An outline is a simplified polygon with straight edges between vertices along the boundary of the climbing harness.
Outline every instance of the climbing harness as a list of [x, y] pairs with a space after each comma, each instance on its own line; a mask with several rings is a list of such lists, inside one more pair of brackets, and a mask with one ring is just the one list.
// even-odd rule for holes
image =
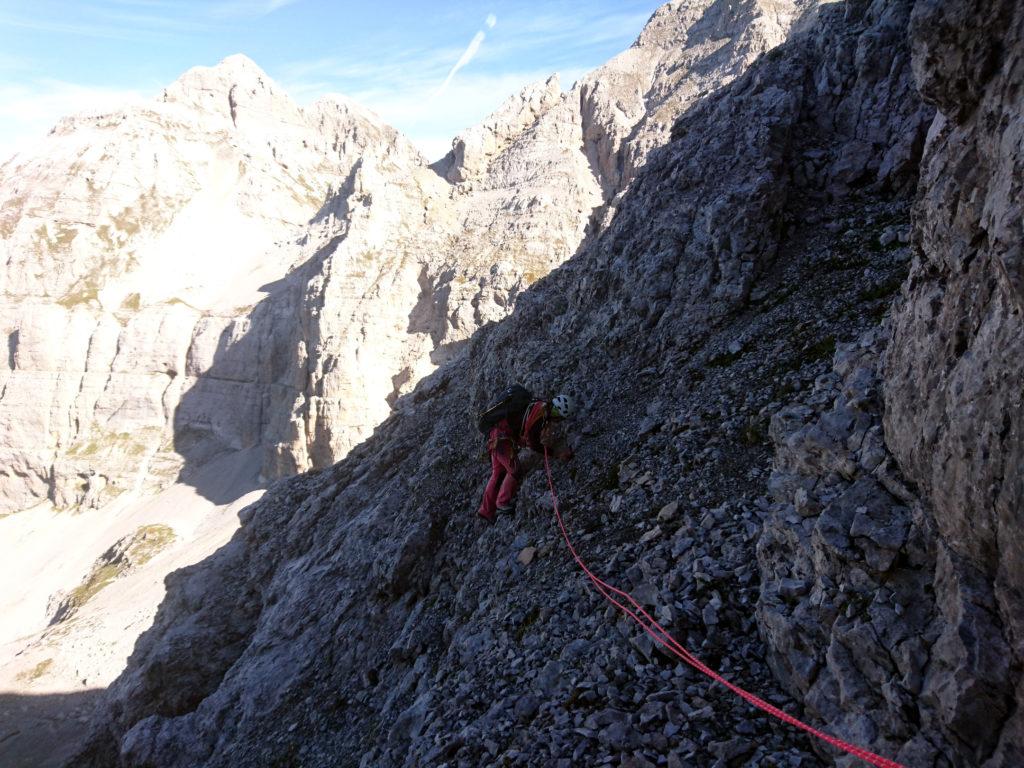
[[[823, 732], [790, 715], [737, 685], [730, 682], [708, 667], [685, 648], [646, 612], [638, 601], [629, 594], [603, 581], [590, 570], [576, 551], [569, 537], [559, 509], [547, 449], [544, 453], [546, 471], [555, 515], [563, 537], [573, 558], [603, 597], [641, 626], [648, 635], [678, 658], [713, 680], [720, 683], [752, 705], [780, 720], [805, 731], [821, 740], [878, 768], [906, 768], [901, 764], [880, 756]], [[618, 601], [613, 594], [629, 602], [635, 610]]]

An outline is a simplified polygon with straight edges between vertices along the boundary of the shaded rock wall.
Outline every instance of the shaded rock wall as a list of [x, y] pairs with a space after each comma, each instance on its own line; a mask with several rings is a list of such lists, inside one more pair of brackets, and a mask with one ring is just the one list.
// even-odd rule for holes
[[615, 196], [624, 190], [649, 150], [667, 140], [670, 123], [699, 95], [734, 79], [761, 53], [784, 40], [793, 22], [816, 3], [744, 1], [735, 5], [704, 1], [663, 5], [633, 47], [562, 94], [556, 78], [526, 89], [456, 141], [453, 153], [432, 170], [406, 140], [368, 111], [340, 97], [300, 109], [248, 59], [233, 56], [217, 67], [192, 69], [166, 90], [155, 104], [111, 115], [67, 119], [54, 129], [45, 153], [5, 163], [2, 175], [0, 331], [9, 341], [5, 364], [0, 364], [0, 512], [17, 511], [48, 497], [57, 507], [102, 506], [128, 491], [149, 493], [178, 479], [194, 482], [195, 468], [219, 452], [260, 448], [264, 479], [329, 465], [366, 437], [420, 378], [453, 357], [479, 327], [507, 316], [521, 291], [570, 257], [607, 223]]
[[[956, 684], [935, 683], [934, 698], [950, 728], [962, 737], [981, 727], [987, 738], [975, 759], [989, 757], [991, 765], [1011, 765], [1024, 759], [1024, 722], [1020, 713], [1024, 636], [1024, 427], [1024, 242], [1021, 228], [1024, 181], [1022, 100], [1019, 85], [1024, 74], [1024, 10], [1016, 3], [920, 3], [915, 9], [913, 36], [915, 68], [923, 94], [940, 112], [931, 130], [922, 175], [914, 238], [917, 254], [909, 282], [896, 309], [893, 339], [885, 360], [886, 441], [932, 511], [943, 572], [935, 589], [946, 625], [940, 638], [944, 668], [956, 676]], [[978, 723], [978, 697], [991, 702], [985, 726]]]
[[[1020, 117], [1021, 9], [1009, 3], [915, 3], [909, 31], [915, 78], [924, 99], [937, 109], [925, 147], [912, 231], [913, 266], [887, 326], [837, 353], [834, 379], [822, 381], [816, 396], [778, 414], [772, 425], [778, 455], [771, 485], [779, 503], [758, 547], [764, 581], [759, 613], [777, 675], [815, 710], [845, 722], [851, 735], [884, 738], [906, 765], [1011, 766], [1022, 761], [1021, 688], [1022, 565], [1020, 541], [1024, 490], [1021, 385], [1024, 333], [1019, 275], [1022, 123]], [[860, 712], [849, 704], [853, 698], [873, 703]]]

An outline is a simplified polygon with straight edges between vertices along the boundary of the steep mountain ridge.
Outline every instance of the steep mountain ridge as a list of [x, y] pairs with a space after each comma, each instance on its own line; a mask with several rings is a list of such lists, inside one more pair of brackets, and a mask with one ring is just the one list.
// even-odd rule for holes
[[[72, 765], [533, 765], [806, 764], [816, 760], [803, 736], [773, 727], [651, 648], [650, 641], [567, 576], [569, 564], [552, 529], [544, 479], [535, 473], [525, 483], [517, 516], [482, 530], [470, 522], [485, 468], [466, 461], [479, 448], [464, 414], [492, 394], [494, 370], [543, 392], [573, 388], [588, 408], [575, 463], [554, 473], [564, 508], [583, 554], [614, 582], [631, 588], [686, 644], [730, 676], [842, 736], [913, 766], [1016, 765], [1021, 747], [1014, 601], [1022, 577], [1011, 559], [990, 573], [959, 567], [942, 485], [907, 481], [922, 470], [903, 462], [891, 419], [929, 406], [924, 393], [900, 402], [907, 380], [900, 358], [926, 367], [934, 325], [916, 301], [938, 308], [927, 281], [964, 279], [931, 268], [947, 207], [933, 202], [948, 176], [938, 171], [968, 144], [988, 153], [977, 167], [1007, 174], [986, 209], [998, 223], [1019, 198], [1001, 193], [1021, 182], [1012, 84], [1021, 49], [1016, 16], [970, 90], [991, 99], [989, 119], [953, 99], [922, 104], [911, 71], [911, 41], [922, 83], [943, 65], [925, 54], [954, 28], [925, 24], [932, 3], [839, 3], [822, 9], [818, 23], [688, 110], [629, 187], [606, 231], [520, 297], [509, 319], [480, 329], [452, 361], [395, 402], [396, 413], [337, 465], [274, 485], [263, 500], [247, 509], [234, 541], [204, 563], [171, 576], [167, 600], [110, 694], [89, 746]], [[1002, 421], [998, 468], [1016, 455], [1022, 417], [1013, 388], [989, 390]], [[977, 258], [999, 297], [1013, 296], [1014, 240], [1004, 239]], [[1005, 330], [987, 338], [1005, 359], [1020, 359], [1020, 314], [995, 298], [987, 318]], [[966, 2], [953, 17], [977, 23], [952, 49], [985, 50], [983, 13]], [[943, 476], [983, 479], [986, 468], [945, 453]], [[988, 430], [961, 431], [973, 414], [947, 416], [971, 450], [990, 439]], [[958, 238], [980, 249], [979, 220], [967, 217]], [[994, 513], [1007, 532], [1019, 532], [1019, 514], [997, 506]], [[913, 258], [910, 278], [890, 315], [890, 303]], [[975, 143], [987, 129], [1005, 140]], [[958, 128], [941, 130], [955, 112]]]
[[[302, 461], [302, 446], [284, 441], [281, 450], [300, 453], [297, 468], [324, 467], [369, 433], [388, 414], [387, 403], [410, 390], [420, 376], [447, 360], [481, 324], [506, 316], [520, 291], [574, 254], [608, 219], [607, 205], [629, 184], [631, 174], [605, 172], [620, 163], [615, 156], [636, 145], [637, 158], [667, 138], [667, 124], [637, 125], [649, 111], [677, 115], [693, 101], [692, 82], [723, 85], [742, 71], [756, 56], [783, 41], [791, 23], [817, 6], [811, 0], [777, 3], [748, 0], [734, 6], [704, 1], [692, 3], [668, 3], [657, 10], [632, 49], [586, 76], [566, 94], [557, 94], [557, 79], [528, 87], [473, 129], [454, 140], [452, 152], [433, 167], [455, 184], [448, 207], [432, 202], [425, 216], [431, 230], [410, 232], [408, 240], [379, 245], [392, 253], [416, 255], [421, 291], [404, 299], [393, 289], [394, 304], [414, 308], [408, 331], [430, 334], [406, 341], [403, 353], [373, 380], [361, 381], [352, 357], [338, 359], [330, 345], [310, 345], [322, 359], [315, 361], [310, 384], [295, 406], [308, 422], [327, 425], [331, 435], [307, 430], [307, 442], [319, 446], [318, 458]], [[688, 35], [701, 25], [715, 29], [728, 45], [709, 47], [703, 34]], [[351, 230], [338, 250], [355, 252], [363, 247]], [[442, 217], [451, 228], [439, 240], [437, 219]], [[386, 344], [402, 342], [392, 333], [381, 340]], [[331, 265], [348, 264], [350, 259], [333, 258]], [[325, 397], [317, 390], [332, 390], [336, 395]], [[773, 21], [758, 24], [771, 12]], [[385, 370], [393, 381], [388, 391]], [[353, 410], [351, 402], [368, 404]], [[597, 142], [594, 131], [608, 139]]]
[[116, 115], [65, 120], [55, 128], [45, 155], [11, 160], [3, 167], [2, 318], [9, 349], [0, 404], [4, 513], [50, 499], [58, 508], [79, 505], [89, 492], [90, 472], [105, 484], [90, 495], [90, 504], [99, 505], [141, 483], [166, 484], [181, 466], [168, 451], [171, 412], [189, 385], [189, 360], [206, 356], [205, 343], [217, 341], [205, 328], [228, 325], [263, 295], [262, 286], [294, 268], [301, 253], [279, 245], [293, 239], [331, 188], [340, 186], [362, 156], [393, 145], [414, 158], [418, 154], [391, 129], [370, 120], [364, 110], [337, 103], [301, 110], [244, 57], [233, 57], [217, 68], [192, 70], [166, 91], [160, 101]]

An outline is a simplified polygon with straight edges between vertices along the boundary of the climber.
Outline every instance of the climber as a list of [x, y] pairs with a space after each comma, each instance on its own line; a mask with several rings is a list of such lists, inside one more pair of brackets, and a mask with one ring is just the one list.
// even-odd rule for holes
[[511, 513], [514, 509], [516, 492], [526, 473], [518, 455], [520, 448], [527, 447], [542, 455], [546, 449], [562, 461], [572, 460], [574, 453], [562, 434], [556, 434], [556, 424], [572, 416], [576, 410], [574, 399], [566, 394], [559, 394], [550, 400], [534, 399], [523, 387], [515, 386], [505, 392], [500, 400], [482, 415], [478, 425], [487, 435], [492, 472], [477, 515], [489, 523], [495, 523], [496, 512]]

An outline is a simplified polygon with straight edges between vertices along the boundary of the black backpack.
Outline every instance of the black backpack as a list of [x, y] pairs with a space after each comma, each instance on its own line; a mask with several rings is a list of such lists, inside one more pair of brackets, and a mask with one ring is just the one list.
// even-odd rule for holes
[[481, 433], [488, 435], [492, 427], [505, 417], [514, 422], [517, 416], [521, 422], [522, 416], [527, 408], [536, 398], [524, 387], [518, 384], [514, 384], [502, 392], [479, 416], [477, 420], [477, 426]]

